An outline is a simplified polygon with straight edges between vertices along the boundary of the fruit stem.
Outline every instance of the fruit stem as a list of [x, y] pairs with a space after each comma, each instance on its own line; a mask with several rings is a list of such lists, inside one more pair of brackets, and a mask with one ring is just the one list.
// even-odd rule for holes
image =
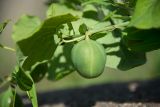
[[89, 37], [91, 34], [88, 30], [85, 34], [85, 40], [89, 40]]

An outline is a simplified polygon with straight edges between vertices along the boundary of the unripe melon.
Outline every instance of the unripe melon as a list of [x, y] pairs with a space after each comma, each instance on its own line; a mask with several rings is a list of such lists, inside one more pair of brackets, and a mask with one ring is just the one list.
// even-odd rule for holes
[[87, 78], [94, 78], [99, 76], [104, 70], [105, 65], [106, 61], [106, 56], [105, 51], [102, 45], [98, 43], [97, 42], [90, 39], [86, 39], [84, 40], [83, 40], [78, 43], [72, 48], [71, 55], [72, 61], [74, 66], [77, 70], [80, 75]]

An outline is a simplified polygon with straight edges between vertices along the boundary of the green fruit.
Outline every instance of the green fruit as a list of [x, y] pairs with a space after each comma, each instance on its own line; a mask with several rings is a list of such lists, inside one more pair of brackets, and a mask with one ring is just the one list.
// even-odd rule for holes
[[95, 41], [88, 39], [84, 39], [86, 40], [83, 40], [78, 43], [72, 48], [71, 55], [72, 61], [74, 66], [77, 70], [80, 75], [87, 78], [94, 78], [99, 76], [104, 70], [105, 65], [106, 61], [106, 56], [103, 46], [98, 43]]

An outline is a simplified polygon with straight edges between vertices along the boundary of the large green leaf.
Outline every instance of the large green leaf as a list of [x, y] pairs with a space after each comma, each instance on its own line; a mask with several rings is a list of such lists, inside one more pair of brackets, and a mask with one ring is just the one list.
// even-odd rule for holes
[[[44, 21], [41, 25], [30, 23], [30, 17], [28, 16], [23, 17], [15, 24], [14, 29], [13, 38], [15, 42], [16, 42], [24, 56], [27, 56], [27, 58], [24, 63], [23, 66], [24, 69], [30, 69], [32, 65], [36, 63], [36, 62], [40, 62], [45, 60], [49, 60], [52, 57], [55, 50], [57, 46], [57, 44], [55, 43], [53, 35], [56, 33], [57, 27], [58, 27], [63, 24], [73, 21], [77, 20], [78, 18], [69, 14], [64, 14], [66, 15], [62, 15], [49, 18]], [[34, 23], [36, 23], [37, 20], [34, 21], [32, 17], [31, 20]], [[34, 25], [33, 29], [30, 28]], [[24, 26], [25, 26], [26, 23], [26, 27], [21, 27]], [[27, 22], [26, 20], [27, 18]]]
[[126, 46], [122, 43], [121, 38], [122, 37], [117, 37], [113, 36], [113, 33], [108, 33], [107, 35], [103, 34], [100, 35], [104, 36], [102, 38], [98, 38], [97, 41], [101, 43], [104, 47], [106, 51], [106, 57], [107, 55], [106, 62], [106, 67], [107, 67], [123, 70], [128, 70], [135, 67], [139, 66], [145, 63], [146, 61], [145, 54], [140, 52], [133, 52], [128, 50]]
[[48, 65], [47, 64], [49, 63], [45, 62], [41, 62], [43, 63], [38, 63], [32, 67], [32, 69], [30, 73], [31, 76], [34, 81], [34, 82], [38, 82], [44, 78], [46, 73], [47, 73], [48, 69]]
[[143, 29], [156, 28], [160, 28], [160, 19], [159, 21], [160, 17], [160, 0], [138, 0], [136, 6], [135, 11], [134, 13], [131, 21], [130, 26], [133, 26], [137, 28]]
[[160, 38], [159, 33], [160, 35], [160, 30], [156, 29], [145, 30], [141, 30], [133, 28], [128, 28], [127, 30], [126, 28], [127, 35], [123, 37], [124, 42], [129, 49], [133, 51], [138, 51], [143, 52], [152, 51], [160, 48]]
[[63, 46], [58, 46], [57, 50], [56, 50], [52, 60], [49, 63], [48, 79], [51, 80], [58, 80], [71, 73], [74, 71], [75, 71], [72, 64], [71, 57], [71, 53], [70, 53], [73, 46], [72, 42], [71, 44], [66, 44]]
[[128, 50], [128, 49], [121, 40], [120, 45], [120, 50], [121, 51], [117, 52], [117, 56], [121, 58], [121, 59], [117, 67], [118, 69], [123, 70], [128, 70], [135, 67], [142, 65], [146, 63], [146, 54], [143, 52], [137, 52]]
[[[72, 25], [74, 29], [75, 34], [77, 35], [81, 34], [79, 33], [79, 29], [80, 25], [85, 24], [91, 28], [93, 28], [96, 23], [97, 25], [98, 21], [99, 20], [95, 20], [94, 18], [87, 18], [83, 16], [87, 15], [85, 16], [88, 16], [93, 13], [92, 11], [94, 10], [96, 13], [97, 14], [99, 13], [96, 11], [96, 7], [92, 6], [93, 5], [85, 6], [83, 10], [79, 11], [81, 10], [73, 10], [73, 9], [68, 7], [68, 6], [56, 3], [53, 4], [48, 8], [47, 15], [47, 17], [55, 16], [64, 14], [68, 13], [72, 13], [72, 14], [80, 17], [80, 19], [78, 21], [72, 22]], [[96, 17], [98, 17], [97, 15]], [[85, 12], [85, 15], [84, 14]]]
[[65, 5], [60, 4], [56, 3], [54, 3], [50, 5], [47, 11], [47, 13], [46, 13], [48, 18], [55, 16], [66, 14], [70, 13], [77, 16], [81, 17], [82, 16], [82, 12], [80, 11], [75, 10], [70, 8]]
[[15, 42], [19, 42], [20, 41], [26, 39], [30, 37], [38, 30], [39, 30], [39, 28], [41, 24], [41, 22], [39, 18], [34, 16], [23, 15], [23, 17], [22, 15], [18, 21], [17, 21], [13, 27], [13, 38]]
[[28, 91], [32, 88], [33, 82], [30, 78], [30, 76], [29, 78], [26, 72], [25, 73], [23, 69], [17, 66], [15, 69], [15, 70], [14, 74], [16, 78], [15, 79], [17, 83], [20, 88], [21, 89], [25, 91]]

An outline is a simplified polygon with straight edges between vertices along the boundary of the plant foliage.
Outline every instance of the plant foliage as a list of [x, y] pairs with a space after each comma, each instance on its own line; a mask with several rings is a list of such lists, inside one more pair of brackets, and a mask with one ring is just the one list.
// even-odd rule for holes
[[[19, 107], [22, 107], [23, 105], [20, 98], [16, 92], [16, 88], [17, 86], [22, 90], [26, 92], [28, 96], [32, 103], [33, 107], [38, 107], [36, 92], [35, 83], [41, 80], [46, 77], [50, 80], [58, 80], [63, 78], [76, 70], [71, 60], [71, 50], [74, 45], [87, 37], [103, 45], [106, 56], [106, 62], [105, 67], [116, 68], [114, 69], [125, 70], [123, 71], [142, 65], [146, 62], [146, 52], [152, 51], [160, 48], [160, 11], [160, 0], [56, 0], [53, 2], [48, 2], [49, 6], [46, 15], [46, 19], [41, 21], [38, 17], [34, 16], [26, 15], [21, 16], [18, 21], [14, 24], [12, 38], [15, 43], [16, 49], [10, 48], [1, 44], [0, 43], [0, 48], [10, 50], [16, 52], [17, 58], [17, 64], [11, 75], [9, 75], [7, 79], [0, 79], [0, 89], [6, 83], [10, 84], [9, 89], [0, 94], [0, 107], [17, 107], [16, 104]], [[0, 34], [2, 33], [5, 27], [9, 21], [5, 21], [0, 24]]]

